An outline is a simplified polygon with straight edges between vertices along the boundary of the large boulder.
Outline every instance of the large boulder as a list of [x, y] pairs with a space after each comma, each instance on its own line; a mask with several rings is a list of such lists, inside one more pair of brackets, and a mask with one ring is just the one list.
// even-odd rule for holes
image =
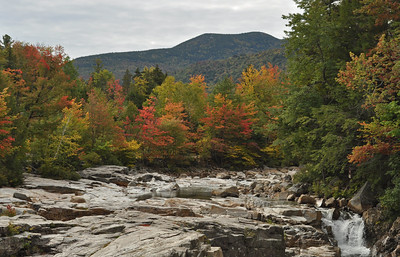
[[220, 189], [213, 190], [212, 193], [213, 196], [224, 197], [239, 197], [239, 191], [237, 187], [236, 186], [232, 186], [232, 187]]
[[300, 204], [312, 204], [312, 205], [316, 203], [316, 199], [314, 197], [307, 195], [304, 194], [299, 197], [298, 202]]
[[216, 246], [221, 248], [224, 256], [235, 257], [240, 257], [244, 256], [249, 257], [262, 257], [264, 256], [285, 257], [285, 244], [282, 226], [254, 223], [239, 219], [220, 218], [215, 220], [206, 219], [198, 220], [193, 225], [193, 229], [204, 234], [210, 241], [211, 245]]
[[362, 213], [370, 208], [374, 207], [377, 202], [376, 198], [371, 189], [369, 182], [366, 182], [363, 186], [353, 197], [350, 201], [349, 200], [348, 206], [351, 210], [357, 213], [362, 214]]
[[381, 207], [378, 205], [377, 207], [371, 208], [364, 212], [363, 214], [363, 218], [365, 226], [365, 237], [367, 240], [368, 245], [372, 245], [376, 242], [389, 231], [390, 227], [391, 224], [388, 223], [386, 219], [383, 211]]
[[121, 166], [107, 165], [103, 166], [101, 166], [92, 168], [88, 168], [79, 172], [79, 175], [83, 178], [99, 181], [107, 183], [112, 183], [117, 184], [117, 185], [126, 187], [130, 182], [130, 178], [127, 176], [130, 172], [129, 168]]
[[287, 191], [296, 195], [297, 196], [301, 196], [299, 195], [304, 194], [308, 193], [309, 189], [308, 191], [309, 185], [307, 184], [302, 183], [298, 183], [287, 189]]
[[400, 256], [400, 217], [398, 217], [394, 222], [391, 227], [389, 231], [384, 235], [381, 238], [373, 247], [372, 252], [373, 256], [386, 256], [395, 257]]

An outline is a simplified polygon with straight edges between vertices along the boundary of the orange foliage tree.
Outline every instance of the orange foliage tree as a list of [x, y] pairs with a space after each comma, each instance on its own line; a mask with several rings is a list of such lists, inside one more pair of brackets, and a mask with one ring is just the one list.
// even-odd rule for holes
[[385, 36], [382, 36], [378, 44], [372, 51], [370, 56], [363, 54], [359, 56], [352, 55], [352, 61], [347, 64], [346, 68], [339, 73], [338, 81], [346, 86], [350, 90], [354, 90], [360, 92], [364, 95], [364, 108], [373, 110], [374, 114], [372, 121], [365, 122], [361, 122], [362, 127], [361, 131], [364, 138], [365, 144], [354, 148], [352, 154], [348, 156], [351, 163], [361, 163], [365, 162], [373, 157], [377, 154], [390, 155], [396, 152], [400, 151], [400, 107], [399, 103], [400, 97], [400, 69], [399, 65], [400, 55], [400, 36], [387, 40]]
[[254, 159], [249, 155], [249, 151], [246, 151], [248, 147], [248, 144], [255, 144], [255, 142], [248, 141], [252, 135], [253, 129], [251, 128], [252, 124], [256, 121], [255, 116], [256, 112], [254, 106], [255, 105], [242, 103], [243, 104], [234, 104], [232, 100], [226, 98], [220, 94], [217, 94], [214, 98], [214, 106], [208, 105], [206, 109], [206, 117], [202, 118], [201, 120], [203, 124], [200, 129], [200, 131], [204, 136], [202, 140], [199, 143], [202, 149], [203, 155], [208, 152], [211, 155], [212, 159], [218, 163], [223, 163], [224, 159], [241, 159], [247, 165], [254, 165], [255, 163]]

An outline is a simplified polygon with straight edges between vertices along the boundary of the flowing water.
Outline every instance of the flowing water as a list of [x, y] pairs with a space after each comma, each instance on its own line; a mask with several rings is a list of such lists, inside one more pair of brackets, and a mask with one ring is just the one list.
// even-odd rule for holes
[[365, 257], [370, 256], [370, 250], [366, 246], [364, 235], [364, 223], [361, 217], [357, 214], [352, 213], [342, 212], [338, 220], [332, 220], [332, 213], [326, 212], [324, 216], [323, 221], [326, 225], [332, 227], [332, 232], [334, 236], [337, 241], [342, 253], [341, 257]]

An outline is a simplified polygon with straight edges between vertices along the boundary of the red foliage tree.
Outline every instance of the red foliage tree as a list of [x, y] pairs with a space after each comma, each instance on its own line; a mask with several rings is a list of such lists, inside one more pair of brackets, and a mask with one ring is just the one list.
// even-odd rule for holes
[[13, 148], [12, 144], [14, 140], [14, 139], [10, 134], [11, 129], [12, 127], [12, 123], [11, 118], [8, 114], [8, 110], [5, 99], [8, 95], [7, 93], [7, 89], [4, 89], [0, 94], [0, 157], [4, 158], [8, 153], [10, 153]]
[[135, 119], [135, 123], [132, 128], [132, 126], [128, 117], [126, 124], [126, 131], [128, 131], [127, 135], [135, 137], [141, 145], [142, 153], [143, 158], [151, 161], [158, 158], [164, 158], [166, 154], [166, 147], [174, 142], [174, 138], [168, 135], [166, 131], [162, 130], [161, 127], [162, 120], [155, 115], [156, 111], [155, 104], [156, 100], [155, 96], [148, 99], [148, 105], [143, 107], [139, 112]]

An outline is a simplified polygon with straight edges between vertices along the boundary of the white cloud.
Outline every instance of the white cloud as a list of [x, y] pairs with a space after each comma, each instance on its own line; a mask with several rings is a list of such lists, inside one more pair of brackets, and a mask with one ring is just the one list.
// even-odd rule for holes
[[166, 1], [156, 0], [137, 1], [123, 0], [67, 0], [14, 0], [0, 9], [0, 33], [9, 35], [17, 40], [33, 43], [42, 43], [48, 45], [60, 45], [64, 46], [66, 53], [72, 57], [109, 52], [141, 50], [155, 48], [170, 47], [203, 33], [240, 33], [254, 31], [262, 31], [279, 38], [284, 37], [285, 21], [281, 19], [282, 14], [296, 11], [294, 3], [290, 0], [273, 1], [251, 0], [246, 1], [240, 0], [170, 0]]

